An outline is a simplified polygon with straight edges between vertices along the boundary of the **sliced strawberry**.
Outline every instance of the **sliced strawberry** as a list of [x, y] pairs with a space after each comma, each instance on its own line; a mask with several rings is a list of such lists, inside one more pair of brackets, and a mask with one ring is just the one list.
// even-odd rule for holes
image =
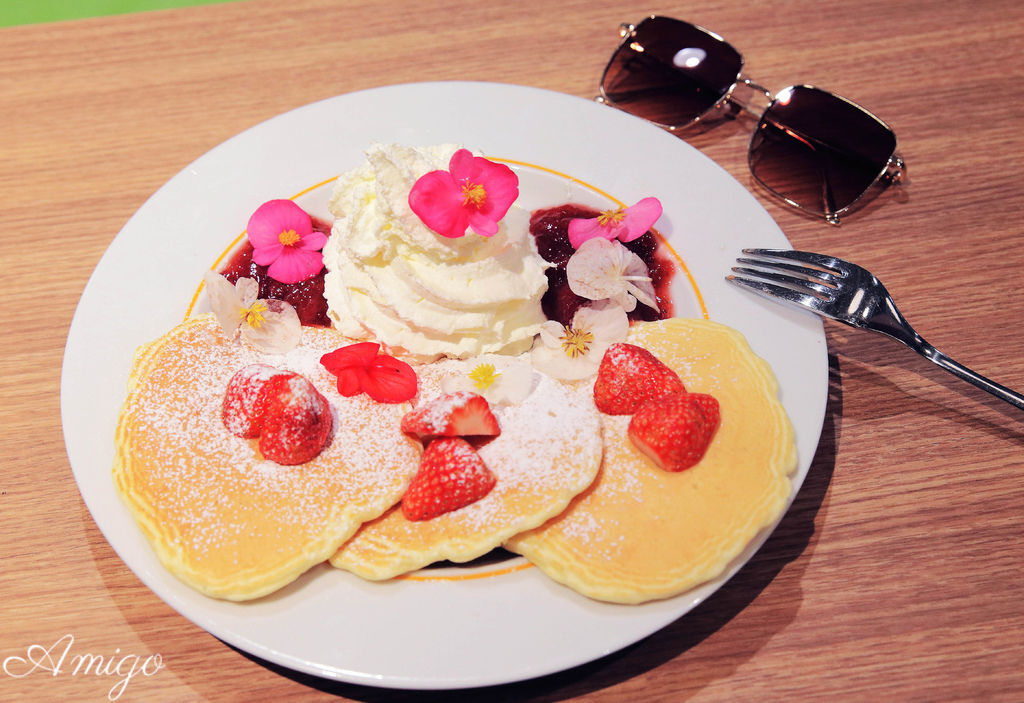
[[496, 478], [472, 446], [463, 439], [456, 437], [445, 437], [430, 441], [422, 456], [419, 468], [402, 499], [401, 508], [404, 516], [411, 521], [427, 520], [474, 503], [488, 494], [496, 484]]
[[684, 392], [671, 394], [647, 401], [638, 409], [631, 419], [627, 432], [634, 445], [663, 469], [674, 472], [682, 471], [698, 463], [704, 455], [720, 423], [720, 411], [718, 402], [712, 395]]
[[643, 347], [625, 343], [618, 343], [610, 345], [601, 360], [594, 386], [594, 403], [601, 412], [612, 415], [625, 415], [634, 413], [645, 401], [671, 393], [684, 392], [685, 387], [676, 373]]
[[222, 404], [222, 420], [226, 428], [234, 435], [245, 438], [257, 437], [260, 432], [259, 414], [256, 409], [257, 400], [260, 392], [266, 382], [275, 376], [289, 373], [264, 364], [250, 364], [236, 372], [228, 382]]
[[305, 377], [296, 374], [275, 376], [265, 383], [256, 405], [262, 415], [259, 448], [264, 457], [281, 465], [293, 465], [307, 462], [319, 454], [328, 439], [333, 423], [329, 403]]
[[438, 437], [495, 436], [500, 434], [499, 423], [491, 411], [488, 402], [484, 397], [469, 391], [461, 391], [450, 394], [442, 395], [406, 413], [401, 422], [401, 428], [403, 432], [414, 435], [421, 440]]

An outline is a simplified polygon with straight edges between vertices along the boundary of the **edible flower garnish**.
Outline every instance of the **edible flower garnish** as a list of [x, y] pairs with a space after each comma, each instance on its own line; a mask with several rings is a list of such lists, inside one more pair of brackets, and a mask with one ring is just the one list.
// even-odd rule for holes
[[471, 391], [481, 395], [492, 405], [517, 403], [523, 401], [531, 392], [533, 384], [533, 369], [529, 362], [519, 358], [496, 354], [486, 354], [459, 363], [457, 372], [442, 378], [442, 389], [447, 395], [461, 391]]
[[531, 361], [536, 368], [553, 377], [564, 380], [576, 380], [589, 377], [597, 371], [602, 357], [607, 347], [614, 343], [624, 341], [628, 332], [629, 324], [625, 309], [613, 302], [606, 300], [578, 309], [568, 327], [564, 327], [556, 321], [550, 320], [544, 323], [531, 351]]
[[662, 205], [656, 197], [646, 197], [632, 206], [603, 211], [598, 217], [586, 219], [574, 219], [569, 222], [568, 229], [569, 240], [572, 246], [578, 249], [582, 243], [592, 238], [617, 239], [623, 242], [628, 242], [638, 238], [650, 230], [662, 213]]
[[609, 299], [617, 303], [627, 312], [634, 310], [638, 301], [655, 310], [659, 309], [654, 288], [647, 266], [640, 257], [617, 241], [596, 238], [585, 241], [569, 259], [566, 265], [567, 282], [572, 292], [579, 296], [592, 300]]
[[498, 231], [498, 223], [505, 215], [518, 196], [518, 178], [509, 167], [475, 156], [468, 149], [458, 149], [450, 159], [448, 171], [438, 170], [432, 171], [419, 178], [411, 189], [408, 198], [409, 206], [428, 228], [445, 237], [456, 238], [464, 236], [470, 227], [479, 236], [491, 237]]
[[337, 377], [337, 389], [342, 396], [349, 397], [365, 392], [375, 401], [385, 403], [398, 403], [410, 400], [415, 396], [417, 389], [417, 378], [415, 372], [409, 364], [380, 352], [380, 344], [372, 342], [363, 342], [345, 346], [323, 355], [320, 361], [326, 370]]
[[269, 354], [284, 354], [298, 344], [301, 334], [301, 323], [295, 310], [288, 302], [274, 299], [258, 299], [259, 285], [254, 279], [240, 277], [234, 285], [225, 277], [213, 271], [207, 271], [204, 276], [211, 308], [224, 332], [232, 339], [240, 329], [242, 338], [257, 350]]
[[265, 202], [250, 217], [247, 228], [248, 239], [254, 248], [253, 262], [259, 265], [268, 266], [268, 275], [277, 281], [288, 284], [301, 282], [318, 274], [323, 267], [322, 249], [327, 240], [327, 235], [313, 229], [311, 217], [291, 200], [278, 199]]

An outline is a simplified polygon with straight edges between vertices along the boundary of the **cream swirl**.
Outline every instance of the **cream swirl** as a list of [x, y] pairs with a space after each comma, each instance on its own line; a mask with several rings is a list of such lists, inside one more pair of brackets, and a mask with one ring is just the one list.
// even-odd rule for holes
[[391, 353], [426, 361], [442, 357], [466, 358], [484, 353], [519, 353], [529, 348], [544, 319], [540, 301], [547, 287], [544, 263], [528, 230], [528, 214], [514, 204], [493, 237], [481, 237], [471, 232], [460, 238], [445, 238], [428, 229], [409, 207], [408, 193], [418, 178], [431, 170], [446, 169], [457, 144], [421, 148], [374, 144], [366, 151], [367, 162], [339, 177], [328, 208], [336, 219], [324, 250], [325, 292], [333, 324], [347, 337], [380, 341]]

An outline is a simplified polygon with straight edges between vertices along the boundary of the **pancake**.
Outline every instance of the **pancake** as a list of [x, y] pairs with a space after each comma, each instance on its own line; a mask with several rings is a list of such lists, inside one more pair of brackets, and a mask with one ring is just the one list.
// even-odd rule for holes
[[[513, 535], [540, 525], [566, 508], [571, 499], [592, 483], [600, 465], [602, 450], [600, 419], [587, 384], [566, 384], [534, 371], [532, 392], [521, 404], [492, 406], [502, 433], [477, 448], [485, 464], [497, 477], [496, 485], [487, 496], [472, 504], [428, 520], [412, 521], [405, 518], [398, 505], [376, 520], [368, 523], [331, 558], [331, 564], [371, 580], [387, 579], [442, 560], [465, 562], [487, 553]], [[429, 400], [441, 394], [440, 378], [460, 367], [459, 362], [440, 362], [419, 368], [422, 399]]]
[[[301, 345], [284, 355], [263, 355], [238, 340], [228, 341], [212, 314], [205, 314], [187, 321], [137, 351], [117, 428], [113, 482], [163, 564], [180, 579], [207, 595], [236, 601], [257, 598], [285, 586], [310, 567], [327, 559], [363, 522], [377, 517], [400, 498], [418, 465], [421, 447], [398, 430], [401, 417], [410, 407], [408, 403], [391, 405], [374, 402], [365, 394], [346, 399], [338, 394], [334, 377], [320, 366], [319, 356], [347, 343], [334, 329], [303, 327]], [[252, 363], [263, 363], [304, 374], [330, 402], [334, 430], [322, 452], [308, 463], [283, 467], [259, 456], [257, 442], [229, 434], [221, 420], [221, 403], [228, 380], [236, 371]]]
[[605, 441], [604, 461], [598, 479], [566, 511], [539, 528], [512, 537], [503, 546], [527, 558], [555, 580], [591, 598], [618, 603], [637, 603], [674, 596], [720, 575], [763, 529], [772, 525], [786, 508], [793, 486], [789, 477], [797, 465], [793, 427], [778, 399], [778, 384], [768, 364], [755, 355], [739, 331], [705, 320], [671, 319], [633, 325], [627, 342], [646, 348], [679, 374], [689, 392], [709, 393], [719, 400], [722, 422], [701, 462], [677, 474], [661, 470], [634, 446], [626, 433], [630, 416], [602, 416]]

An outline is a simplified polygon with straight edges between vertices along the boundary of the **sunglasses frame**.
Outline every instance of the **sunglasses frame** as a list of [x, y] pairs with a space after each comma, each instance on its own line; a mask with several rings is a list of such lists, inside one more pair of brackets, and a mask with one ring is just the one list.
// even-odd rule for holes
[[[786, 87], [773, 97], [768, 91], [764, 91], [771, 101], [769, 105], [760, 116], [747, 149], [747, 161], [752, 177], [760, 186], [789, 205], [816, 217], [823, 217], [829, 224], [840, 225], [840, 219], [866, 199], [877, 194], [877, 187], [881, 185], [887, 186], [901, 183], [906, 173], [905, 162], [897, 152], [895, 134], [891, 127], [867, 109], [852, 101], [836, 94], [811, 85], [801, 84]], [[859, 110], [893, 135], [893, 149], [879, 171], [859, 195], [843, 207], [836, 210], [830, 210], [826, 207], [821, 210], [809, 208], [793, 200], [770, 186], [758, 177], [753, 164], [754, 155], [753, 144], [767, 117], [769, 112], [784, 95], [798, 89], [817, 91]], [[823, 196], [823, 202], [827, 204], [830, 200]]]
[[651, 20], [666, 19], [685, 24], [702, 33], [733, 49], [739, 58], [740, 65], [732, 84], [716, 102], [688, 122], [677, 124], [670, 124], [642, 118], [670, 132], [683, 131], [693, 128], [704, 121], [706, 117], [730, 104], [755, 114], [744, 101], [734, 100], [733, 95], [739, 85], [745, 85], [765, 94], [771, 99], [770, 91], [742, 77], [744, 62], [743, 55], [716, 33], [701, 26], [667, 17], [655, 15], [650, 15], [637, 24], [623, 23], [619, 25], [620, 44], [612, 54], [603, 72], [599, 87], [600, 95], [595, 98], [597, 102], [611, 106], [631, 114], [629, 110], [623, 108], [607, 94], [605, 87], [605, 79], [618, 54], [634, 40], [639, 27]]
[[[671, 20], [690, 27], [727, 46], [739, 56], [739, 66], [733, 82], [717, 101], [689, 121], [678, 124], [668, 124], [645, 118], [641, 118], [672, 133], [689, 131], [701, 125], [711, 115], [732, 107], [731, 115], [743, 110], [759, 119], [748, 145], [747, 160], [751, 175], [759, 186], [798, 210], [816, 217], [823, 217], [828, 224], [839, 225], [841, 217], [853, 209], [880, 185], [888, 186], [901, 183], [906, 177], [906, 164], [898, 153], [895, 133], [889, 125], [864, 107], [844, 97], [812, 85], [796, 84], [783, 89], [777, 95], [743, 75], [745, 63], [743, 55], [720, 35], [699, 25], [664, 16], [650, 15], [637, 24], [624, 23], [618, 28], [621, 40], [605, 67], [600, 82], [600, 95], [594, 99], [598, 102], [631, 114], [630, 110], [621, 106], [607, 94], [605, 87], [606, 78], [619, 53], [634, 41], [638, 29], [646, 22], [653, 20]], [[828, 95], [862, 112], [893, 135], [894, 147], [887, 160], [870, 184], [852, 201], [838, 210], [830, 211], [826, 208], [814, 209], [801, 204], [768, 186], [755, 173], [751, 162], [753, 155], [751, 148], [766, 117], [781, 96], [795, 89], [809, 89]], [[735, 94], [740, 86], [768, 99], [769, 105], [759, 112], [752, 107], [749, 100], [738, 99]]]

